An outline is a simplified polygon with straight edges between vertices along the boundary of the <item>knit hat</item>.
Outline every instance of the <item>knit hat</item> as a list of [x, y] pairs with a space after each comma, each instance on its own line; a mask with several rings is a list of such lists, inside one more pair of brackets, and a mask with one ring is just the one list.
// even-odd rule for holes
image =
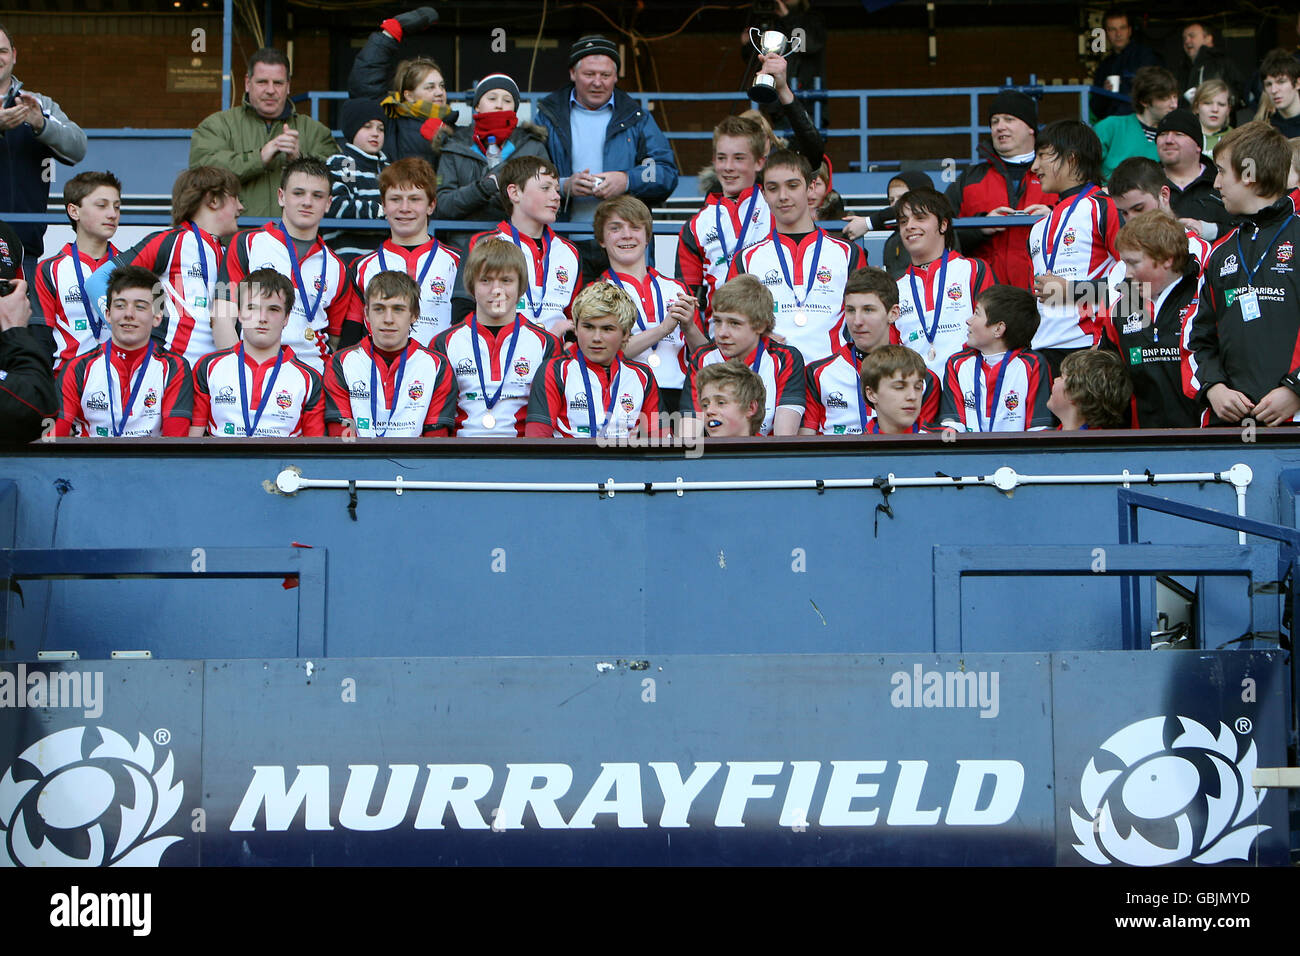
[[387, 121], [379, 100], [358, 98], [347, 100], [342, 107], [340, 119], [340, 127], [343, 132], [345, 143], [352, 143], [360, 129], [372, 120], [378, 120], [382, 123]]
[[891, 176], [889, 182], [897, 180], [906, 183], [909, 191], [921, 189], [928, 189], [937, 191], [933, 180], [926, 172], [918, 170], [907, 170]]
[[1037, 130], [1038, 122], [1036, 101], [1025, 93], [1008, 89], [998, 93], [993, 100], [987, 114], [991, 121], [992, 116], [998, 114], [1010, 115], [1019, 119], [1032, 129]]
[[472, 106], [476, 111], [481, 97], [491, 90], [504, 90], [513, 96], [516, 112], [521, 104], [521, 94], [516, 82], [506, 74], [496, 73], [484, 77], [475, 85], [472, 95]]
[[589, 55], [602, 55], [610, 57], [615, 63], [617, 69], [621, 67], [621, 59], [618, 51], [618, 47], [612, 40], [600, 35], [585, 35], [578, 40], [570, 47], [568, 63], [571, 69], [580, 60]]
[[1203, 149], [1204, 145], [1202, 128], [1196, 115], [1189, 110], [1180, 108], [1172, 111], [1162, 118], [1157, 127], [1157, 136], [1167, 131], [1172, 131], [1184, 134], [1196, 144], [1198, 148]]

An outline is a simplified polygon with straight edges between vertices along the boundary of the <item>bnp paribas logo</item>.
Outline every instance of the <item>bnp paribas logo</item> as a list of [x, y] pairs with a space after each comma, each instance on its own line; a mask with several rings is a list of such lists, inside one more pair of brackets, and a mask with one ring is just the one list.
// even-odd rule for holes
[[[1071, 806], [1070, 819], [1077, 841], [1073, 848], [1090, 863], [1153, 866], [1190, 861], [1203, 864], [1252, 859], [1256, 838], [1270, 827], [1252, 822], [1261, 800], [1250, 784], [1257, 758], [1254, 740], [1242, 739], [1221, 721], [1217, 737], [1210, 729], [1190, 718], [1157, 716], [1128, 725], [1108, 738], [1089, 761], [1079, 781], [1083, 813]], [[1250, 733], [1250, 719], [1243, 717], [1236, 722], [1241, 735]]]
[[0, 778], [0, 867], [11, 866], [158, 866], [163, 852], [182, 837], [159, 834], [180, 808], [184, 791], [183, 781], [173, 781], [174, 767], [171, 751], [156, 747], [141, 733], [134, 748], [124, 736], [108, 728], [77, 726], [53, 733], [26, 748]]

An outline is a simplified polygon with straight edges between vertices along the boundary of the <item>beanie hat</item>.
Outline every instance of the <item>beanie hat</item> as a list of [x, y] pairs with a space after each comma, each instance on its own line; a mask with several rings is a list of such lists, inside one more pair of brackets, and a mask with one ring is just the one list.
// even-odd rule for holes
[[933, 180], [926, 172], [918, 170], [907, 170], [891, 176], [889, 182], [902, 181], [908, 186], [909, 191], [922, 189], [937, 190]]
[[343, 132], [345, 143], [352, 143], [359, 131], [371, 120], [387, 121], [379, 100], [358, 98], [347, 100], [342, 107], [340, 119], [340, 127]]
[[1034, 99], [1026, 94], [1015, 90], [1007, 89], [998, 93], [994, 98], [987, 114], [991, 121], [992, 116], [998, 114], [1010, 115], [1019, 119], [1036, 132], [1038, 126], [1037, 105]]
[[495, 73], [484, 77], [475, 85], [471, 101], [473, 108], [477, 111], [478, 104], [482, 96], [492, 90], [506, 90], [513, 98], [516, 112], [519, 108], [521, 103], [521, 96], [520, 91], [515, 81], [507, 75], [502, 73]]
[[589, 55], [602, 55], [610, 57], [615, 63], [617, 69], [621, 67], [621, 59], [618, 51], [618, 47], [612, 40], [600, 35], [585, 35], [578, 40], [570, 47], [568, 62], [571, 69], [580, 60]]
[[1157, 136], [1167, 131], [1172, 131], [1184, 134], [1196, 144], [1198, 148], [1204, 148], [1203, 133], [1198, 117], [1189, 110], [1180, 108], [1172, 111], [1162, 118], [1157, 127]]

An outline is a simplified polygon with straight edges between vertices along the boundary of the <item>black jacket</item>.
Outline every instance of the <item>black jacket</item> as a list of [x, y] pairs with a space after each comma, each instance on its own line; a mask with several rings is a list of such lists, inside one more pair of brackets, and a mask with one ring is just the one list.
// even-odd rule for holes
[[[1208, 46], [1202, 46], [1194, 60], [1182, 55], [1177, 77], [1180, 96], [1210, 79], [1221, 79], [1229, 86], [1234, 102], [1240, 104], [1245, 92], [1241, 75], [1236, 66], [1224, 51]], [[1183, 100], [1190, 105], [1190, 99]]]
[[42, 435], [44, 420], [56, 417], [58, 409], [51, 352], [44, 339], [36, 335], [31, 326], [0, 331], [0, 441], [31, 442]]
[[[348, 90], [350, 97], [382, 100], [390, 92], [398, 57], [398, 43], [382, 30], [371, 34], [366, 44], [357, 55], [349, 75]], [[442, 146], [455, 130], [455, 113], [443, 120], [443, 124], [432, 141], [424, 136], [421, 130], [426, 121], [415, 117], [389, 116], [385, 123], [384, 153], [394, 161], [412, 156], [424, 159], [437, 169]]]
[[1222, 198], [1214, 187], [1216, 172], [1215, 167], [1203, 159], [1200, 175], [1182, 190], [1172, 182], [1167, 181], [1170, 191], [1170, 204], [1177, 218], [1191, 218], [1216, 223], [1219, 227], [1219, 237], [1223, 236], [1232, 223], [1233, 217], [1224, 208]]

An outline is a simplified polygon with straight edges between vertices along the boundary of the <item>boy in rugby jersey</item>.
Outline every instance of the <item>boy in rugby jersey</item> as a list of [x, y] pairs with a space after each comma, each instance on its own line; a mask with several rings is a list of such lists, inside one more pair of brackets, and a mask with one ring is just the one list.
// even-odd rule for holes
[[1058, 431], [1122, 428], [1129, 413], [1132, 391], [1132, 386], [1121, 359], [1112, 351], [1085, 349], [1068, 354], [1062, 361], [1061, 374], [1054, 380], [1048, 406], [1061, 422]]
[[984, 291], [978, 299], [973, 315], [967, 320], [968, 331], [967, 348], [948, 359], [944, 375], [940, 419], [943, 426], [969, 432], [1018, 431], [1048, 429], [1054, 424], [1047, 406], [1052, 380], [1045, 361], [1029, 348], [1040, 321], [1036, 299], [1026, 290], [999, 284]]
[[406, 272], [382, 271], [370, 280], [365, 290], [367, 338], [334, 354], [325, 378], [327, 431], [333, 436], [368, 438], [446, 437], [453, 433], [457, 403], [457, 383], [444, 356], [424, 348], [409, 335], [419, 310], [419, 290]]
[[943, 195], [931, 189], [918, 189], [904, 194], [896, 204], [900, 238], [912, 262], [897, 283], [900, 313], [891, 333], [891, 341], [909, 347], [921, 355], [930, 370], [941, 376], [948, 358], [964, 347], [966, 332], [965, 321], [973, 311], [976, 298], [996, 281], [991, 269], [981, 260], [964, 257], [956, 252], [952, 207]]
[[919, 353], [900, 345], [887, 345], [875, 350], [864, 359], [861, 374], [863, 395], [875, 412], [875, 418], [867, 425], [866, 435], [889, 435], [927, 432], [919, 422], [923, 400], [925, 376], [927, 368]]
[[295, 296], [292, 283], [273, 269], [258, 269], [242, 280], [237, 291], [242, 340], [238, 346], [206, 355], [193, 367], [194, 407], [189, 436], [274, 437], [324, 436], [325, 400], [321, 375], [295, 357], [291, 348], [281, 342]]
[[700, 370], [706, 366], [739, 358], [762, 378], [765, 390], [764, 418], [759, 434], [796, 435], [803, 417], [806, 400], [805, 370], [802, 358], [797, 349], [776, 342], [771, 336], [774, 320], [772, 294], [754, 275], [739, 275], [719, 287], [714, 297], [713, 342], [693, 353], [687, 385], [683, 387], [681, 408], [683, 436], [694, 438], [700, 434], [701, 398], [696, 380]]
[[216, 348], [213, 327], [213, 306], [223, 254], [222, 239], [231, 237], [237, 231], [237, 219], [242, 210], [239, 178], [228, 169], [214, 166], [201, 166], [181, 171], [172, 187], [172, 228], [151, 233], [133, 247], [114, 256], [87, 280], [87, 289], [96, 303], [104, 292], [114, 270], [127, 264], [145, 267], [157, 277], [164, 292], [165, 319], [153, 334], [167, 350], [183, 355], [192, 366]]
[[860, 246], [830, 236], [815, 225], [809, 203], [809, 185], [813, 174], [805, 157], [791, 150], [777, 150], [767, 157], [761, 176], [762, 194], [771, 212], [774, 234], [741, 252], [732, 261], [730, 275], [753, 274], [772, 292], [776, 312], [773, 336], [799, 350], [806, 364], [828, 357], [835, 348], [830, 334], [840, 314], [845, 283], [850, 272], [866, 265], [866, 256]]
[[741, 361], [735, 359], [703, 367], [697, 377], [705, 436], [710, 437], [757, 437], [763, 421], [766, 396], [762, 378]]
[[74, 231], [74, 239], [53, 256], [40, 262], [37, 267], [36, 292], [45, 323], [52, 329], [54, 338], [54, 367], [56, 372], [72, 359], [95, 349], [110, 339], [110, 330], [101, 317], [97, 300], [87, 288], [87, 280], [96, 269], [118, 253], [111, 243], [119, 223], [121, 183], [112, 172], [82, 172], [70, 179], [64, 189], [65, 210]]
[[[553, 164], [538, 156], [516, 156], [508, 160], [490, 174], [499, 181], [502, 205], [511, 210], [510, 218], [501, 222], [492, 230], [474, 235], [469, 241], [467, 251], [471, 251], [478, 242], [490, 238], [498, 238], [512, 243], [519, 248], [529, 266], [517, 309], [531, 322], [561, 337], [573, 327], [568, 313], [581, 282], [581, 257], [576, 246], [550, 229], [557, 217], [561, 201], [558, 174]], [[474, 307], [475, 295], [466, 283], [457, 288], [452, 320], [458, 322]]]
[[466, 258], [461, 274], [464, 285], [474, 294], [475, 307], [464, 320], [443, 331], [434, 341], [433, 350], [446, 358], [458, 382], [458, 402], [455, 415], [455, 432], [458, 437], [522, 437], [534, 378], [547, 362], [561, 353], [563, 346], [558, 338], [527, 319], [518, 309], [520, 294], [528, 283], [528, 267], [523, 253], [511, 242], [493, 236], [475, 243]]
[[625, 194], [604, 200], [596, 209], [593, 223], [597, 241], [604, 249], [611, 265], [600, 278], [613, 283], [628, 293], [637, 309], [636, 325], [624, 352], [628, 358], [644, 362], [653, 369], [664, 411], [675, 411], [679, 406], [687, 359], [691, 351], [707, 344], [708, 339], [699, 320], [695, 300], [682, 283], [662, 275], [646, 264], [646, 250], [652, 236], [652, 214], [642, 201], [631, 195]]
[[193, 398], [189, 367], [184, 358], [164, 350], [151, 335], [163, 318], [156, 278], [146, 269], [129, 265], [114, 272], [107, 290], [109, 341], [65, 364], [59, 381], [63, 407], [55, 426], [55, 436], [128, 437], [184, 437], [189, 431]]
[[[436, 208], [437, 175], [428, 162], [418, 157], [407, 157], [387, 166], [378, 177], [384, 215], [389, 224], [390, 235], [375, 252], [357, 259], [350, 269], [355, 289], [365, 288], [374, 275], [386, 270], [405, 271], [420, 288], [420, 315], [410, 334], [421, 345], [428, 347], [436, 336], [452, 325], [452, 299], [460, 266], [460, 251], [434, 238], [429, 231], [429, 221]], [[365, 334], [362, 303], [357, 299], [353, 311], [345, 321], [340, 342], [345, 346], [357, 343]]]
[[622, 353], [637, 319], [637, 309], [628, 293], [611, 283], [599, 281], [584, 288], [575, 299], [572, 308], [577, 349], [550, 360], [534, 379], [528, 407], [525, 437], [570, 437], [621, 440], [635, 435], [645, 438], [658, 437], [660, 405], [654, 373], [648, 365], [626, 359]]
[[702, 302], [705, 322], [711, 319], [713, 293], [728, 277], [732, 259], [740, 252], [769, 237], [772, 227], [770, 211], [757, 182], [758, 174], [763, 168], [767, 150], [766, 138], [762, 127], [752, 120], [730, 115], [713, 130], [713, 162], [722, 192], [707, 196], [704, 206], [682, 228], [679, 239], [676, 275]]
[[354, 312], [357, 293], [349, 279], [345, 264], [319, 237], [319, 225], [330, 203], [331, 174], [320, 160], [302, 156], [284, 166], [278, 196], [283, 215], [281, 220], [269, 222], [258, 229], [239, 231], [232, 240], [220, 269], [220, 279], [227, 291], [227, 299], [219, 304], [213, 318], [214, 341], [219, 348], [234, 346], [239, 336], [234, 321], [235, 304], [228, 299], [240, 281], [253, 270], [266, 267], [274, 269], [294, 282], [295, 300], [284, 338], [301, 360], [322, 373], [339, 340], [344, 320]]
[[1032, 344], [1056, 373], [1065, 354], [1093, 343], [1093, 312], [1079, 304], [1071, 293], [1071, 284], [1103, 279], [1118, 259], [1114, 244], [1119, 230], [1118, 212], [1112, 199], [1101, 191], [1101, 143], [1088, 125], [1074, 120], [1060, 120], [1047, 125], [1037, 136], [1033, 172], [1040, 177], [1043, 191], [1057, 194], [1059, 200], [1051, 213], [1030, 227], [1029, 251], [1034, 273], [1033, 292], [1038, 299], [1041, 322]]
[[[897, 281], [883, 270], [867, 266], [852, 273], [845, 284], [842, 318], [831, 333], [837, 347], [830, 356], [807, 366], [807, 406], [799, 434], [862, 435], [876, 414], [862, 398], [860, 372], [862, 360], [871, 352], [890, 343], [890, 332], [899, 314]], [[941, 388], [938, 377], [927, 369], [921, 419], [927, 425], [938, 418]]]

